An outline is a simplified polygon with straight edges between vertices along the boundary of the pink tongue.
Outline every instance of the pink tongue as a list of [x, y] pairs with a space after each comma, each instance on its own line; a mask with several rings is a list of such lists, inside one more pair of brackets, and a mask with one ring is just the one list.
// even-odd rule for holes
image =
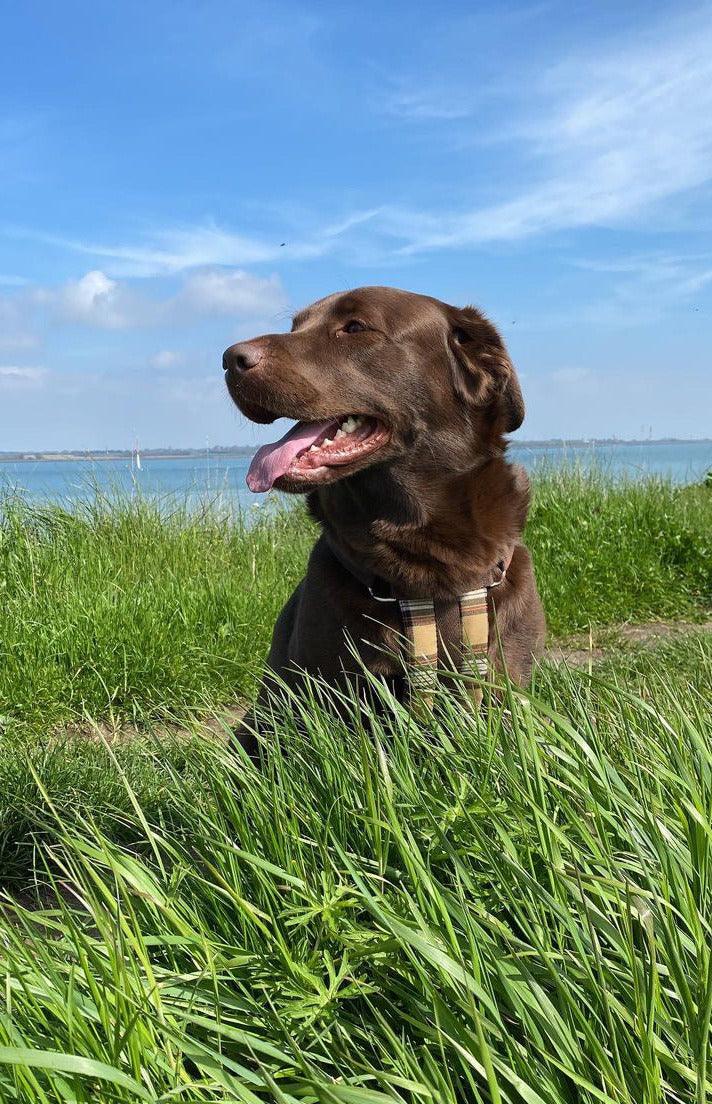
[[333, 423], [333, 418], [324, 421], [312, 422], [299, 422], [278, 441], [261, 447], [253, 458], [245, 480], [251, 492], [264, 492], [270, 490], [276, 480], [287, 471], [297, 454], [314, 443]]

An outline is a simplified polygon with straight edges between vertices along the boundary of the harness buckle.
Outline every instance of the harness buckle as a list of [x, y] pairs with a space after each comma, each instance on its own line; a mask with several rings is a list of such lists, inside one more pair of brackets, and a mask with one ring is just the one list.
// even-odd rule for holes
[[375, 601], [383, 603], [391, 603], [396, 602], [399, 600], [394, 597], [382, 597], [376, 594], [373, 589], [372, 585], [369, 584], [367, 588], [369, 594]]
[[507, 572], [507, 568], [504, 563], [504, 561], [501, 561], [495, 566], [500, 567], [501, 573], [500, 579], [495, 582], [488, 584], [486, 588], [488, 591], [501, 585], [505, 580]]

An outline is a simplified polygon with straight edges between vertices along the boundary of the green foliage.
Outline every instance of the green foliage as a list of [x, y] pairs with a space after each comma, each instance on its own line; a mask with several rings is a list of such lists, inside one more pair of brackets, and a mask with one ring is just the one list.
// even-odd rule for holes
[[543, 668], [530, 694], [509, 691], [476, 723], [454, 694], [443, 694], [439, 710], [426, 729], [384, 696], [384, 716], [365, 727], [357, 707], [349, 724], [335, 721], [327, 689], [316, 686], [310, 699], [285, 702], [283, 715], [272, 719], [265, 770], [259, 772], [239, 753], [210, 740], [193, 745], [191, 784], [163, 761], [169, 792], [161, 819], [145, 808], [111, 749], [104, 749], [106, 768], [125, 790], [112, 812], [131, 842], [121, 841], [84, 808], [53, 811], [38, 769], [34, 818], [46, 844], [36, 864], [45, 907], [32, 909], [8, 902], [0, 921], [0, 963], [4, 979], [0, 1021], [0, 1099], [4, 1102], [261, 1102], [497, 1104], [703, 1104], [712, 1092], [710, 1021], [712, 1010], [712, 736], [708, 706], [712, 661], [711, 642], [702, 635], [589, 675]]

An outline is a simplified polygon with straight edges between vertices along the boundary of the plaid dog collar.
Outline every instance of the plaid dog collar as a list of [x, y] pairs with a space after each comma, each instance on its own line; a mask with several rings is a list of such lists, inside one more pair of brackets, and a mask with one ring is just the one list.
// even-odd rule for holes
[[[467, 592], [445, 603], [429, 598], [399, 598], [392, 594], [392, 585], [376, 576], [366, 573], [325, 534], [328, 545], [339, 563], [367, 589], [373, 600], [380, 602], [397, 602], [402, 620], [410, 694], [427, 708], [432, 706], [440, 664], [471, 675], [473, 666], [481, 678], [486, 678], [488, 670], [489, 624], [489, 591], [504, 582], [514, 549], [508, 549], [505, 557], [498, 561], [488, 574], [492, 581], [479, 588]], [[474, 706], [479, 709], [483, 697], [482, 686], [468, 678], [462, 683]], [[450, 632], [443, 631], [448, 620]]]

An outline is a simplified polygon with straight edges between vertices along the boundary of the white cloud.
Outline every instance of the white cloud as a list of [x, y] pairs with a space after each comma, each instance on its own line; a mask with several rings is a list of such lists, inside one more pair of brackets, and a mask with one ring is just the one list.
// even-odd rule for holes
[[[354, 211], [324, 223], [312, 215], [302, 216], [305, 227], [294, 233], [293, 216], [272, 242], [232, 231], [209, 222], [191, 227], [171, 227], [155, 230], [137, 242], [119, 245], [79, 240], [17, 227], [4, 227], [1, 231], [4, 235], [59, 247], [100, 261], [103, 271], [111, 278], [171, 276], [200, 268], [236, 268], [259, 263], [289, 263], [317, 259], [342, 250], [363, 252], [360, 244], [356, 244], [354, 235], [363, 228], [373, 242], [384, 235], [407, 238], [415, 218], [422, 217], [429, 227], [436, 225], [431, 218], [378, 206]], [[399, 221], [407, 229], [404, 235], [400, 233]]]
[[149, 358], [149, 362], [151, 366], [160, 369], [169, 369], [177, 366], [184, 360], [183, 355], [173, 350], [161, 350]]
[[575, 308], [563, 301], [557, 309], [539, 312], [526, 323], [529, 329], [561, 330], [580, 324], [628, 329], [635, 326], [654, 326], [671, 314], [683, 317], [708, 310], [703, 293], [712, 282], [712, 257], [703, 253], [678, 254], [657, 252], [636, 254], [609, 259], [578, 259], [572, 263], [576, 268], [605, 278], [593, 284], [584, 299], [577, 301]]
[[18, 366], [10, 365], [8, 366], [0, 366], [0, 376], [11, 378], [38, 379], [43, 374], [44, 370], [36, 367]]
[[92, 270], [81, 278], [55, 287], [31, 289], [30, 300], [48, 311], [56, 321], [101, 329], [118, 330], [165, 325], [185, 326], [201, 317], [226, 315], [242, 320], [270, 316], [286, 307], [287, 299], [278, 277], [258, 277], [241, 270], [234, 271], [213, 268], [192, 272], [175, 294], [161, 298], [144, 294], [145, 288], [113, 279], [100, 270]]
[[159, 381], [161, 394], [164, 399], [196, 409], [200, 407], [218, 410], [226, 401], [227, 394], [222, 375], [214, 371], [203, 375], [183, 376], [170, 376]]
[[38, 303], [46, 304], [54, 315], [62, 321], [110, 329], [122, 329], [132, 325], [135, 312], [132, 308], [131, 295], [116, 282], [99, 270], [93, 270], [78, 280], [73, 280], [55, 288], [37, 289], [34, 294]]
[[582, 259], [574, 263], [577, 267], [589, 271], [613, 274], [630, 283], [620, 282], [617, 287], [618, 294], [624, 297], [633, 285], [649, 297], [670, 299], [689, 297], [704, 289], [712, 280], [712, 254], [695, 254], [687, 255], [655, 252], [648, 254], [638, 254], [613, 260], [609, 259], [597, 260]]
[[15, 329], [11, 331], [7, 330], [0, 332], [0, 350], [14, 354], [20, 351], [25, 351], [36, 349], [41, 343], [39, 336], [35, 333], [28, 330]]
[[287, 304], [286, 296], [278, 277], [258, 278], [240, 270], [209, 269], [192, 273], [188, 276], [182, 289], [176, 298], [177, 303], [181, 308], [186, 307], [196, 313], [211, 315], [228, 315], [242, 317], [253, 317], [285, 308]]
[[[272, 315], [287, 305], [278, 278], [255, 277], [243, 270], [250, 264], [281, 264], [343, 253], [356, 263], [401, 262], [403, 257], [438, 250], [458, 250], [570, 229], [598, 226], [639, 226], [654, 213], [656, 230], [670, 210], [676, 218], [686, 195], [712, 181], [712, 20], [709, 10], [675, 24], [668, 12], [665, 23], [620, 45], [588, 45], [585, 52], [537, 73], [518, 71], [516, 83], [503, 69], [501, 84], [486, 93], [488, 128], [465, 114], [484, 101], [482, 92], [460, 73], [454, 74], [448, 94], [447, 73], [435, 87], [392, 85], [387, 109], [422, 121], [432, 141], [432, 120], [439, 119], [443, 148], [472, 141], [505, 151], [517, 170], [495, 176], [505, 194], [501, 200], [461, 206], [457, 212], [377, 203], [328, 220], [314, 212], [283, 215], [273, 238], [227, 229], [212, 222], [153, 230], [135, 242], [113, 244], [28, 234], [97, 260], [97, 267], [81, 279], [47, 294], [57, 318], [109, 329], [145, 326], [202, 315]], [[690, 296], [712, 282], [710, 262], [680, 267], [652, 261], [652, 267], [631, 271], [629, 284]], [[181, 289], [168, 299], [150, 299], [125, 282], [127, 277], [175, 276], [189, 272]], [[624, 280], [613, 295], [623, 302], [628, 293]]]
[[675, 388], [670, 387], [670, 367], [659, 363], [620, 371], [614, 368], [599, 367], [564, 387], [552, 381], [551, 373], [533, 374], [526, 388], [527, 417], [520, 435], [522, 439], [619, 437], [632, 438], [675, 436], [683, 438], [703, 437], [709, 434], [709, 411], [712, 400], [712, 375], [683, 363], [675, 368]]
[[522, 82], [535, 106], [519, 103], [519, 118], [500, 139], [516, 146], [533, 167], [531, 184], [506, 200], [442, 218], [428, 235], [416, 223], [408, 250], [458, 247], [491, 241], [514, 240], [542, 232], [632, 221], [661, 201], [688, 192], [712, 180], [712, 22], [707, 14], [702, 21], [641, 39], [630, 46], [574, 58], [553, 68], [537, 85]]
[[270, 261], [276, 256], [275, 247], [243, 235], [228, 232], [211, 225], [188, 228], [160, 230], [148, 237], [146, 241], [127, 245], [114, 245], [43, 236], [47, 241], [67, 247], [73, 251], [109, 261], [111, 269], [118, 274], [132, 276], [148, 276], [180, 272], [190, 268], [209, 265], [242, 265]]

